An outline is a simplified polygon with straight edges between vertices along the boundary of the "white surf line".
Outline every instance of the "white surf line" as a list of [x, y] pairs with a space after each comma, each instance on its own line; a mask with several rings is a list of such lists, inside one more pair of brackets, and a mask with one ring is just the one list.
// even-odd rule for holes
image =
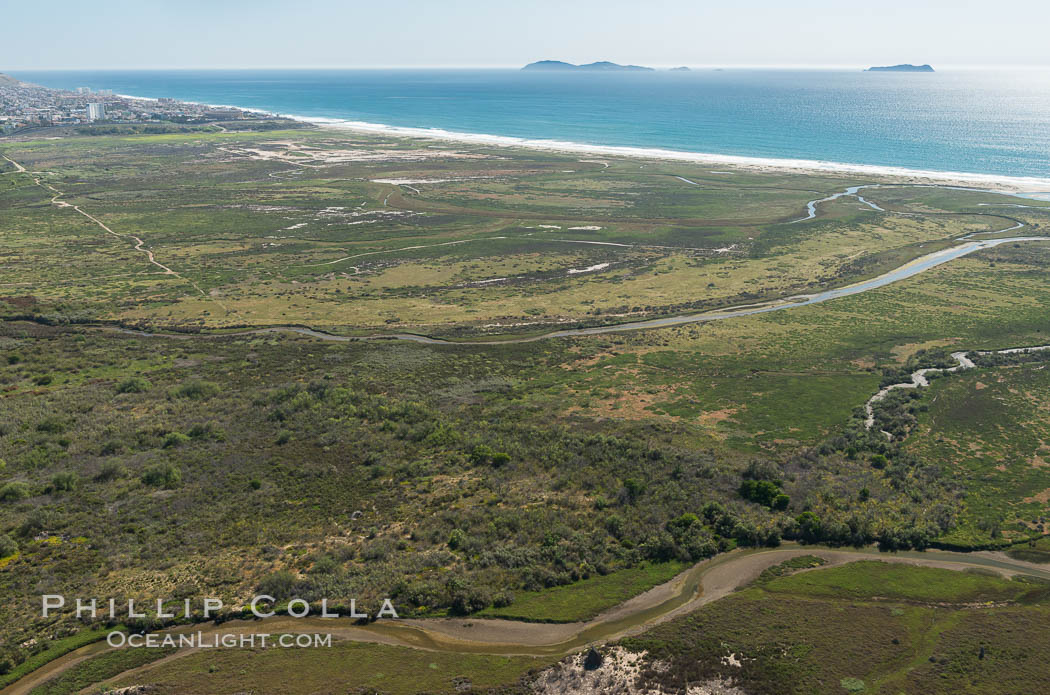
[[[152, 251], [144, 247], [146, 243], [140, 238], [132, 234], [117, 233], [110, 228], [100, 220], [77, 206], [60, 199], [64, 194], [50, 184], [41, 182], [39, 178], [34, 176], [33, 180], [35, 184], [54, 193], [50, 200], [51, 204], [59, 208], [70, 208], [93, 222], [109, 234], [119, 239], [129, 238], [136, 242], [134, 249], [145, 254], [148, 262], [164, 270], [162, 274], [174, 276], [190, 284], [203, 296], [219, 304], [228, 313], [228, 308], [220, 301], [210, 296], [193, 280], [185, 277], [167, 266], [157, 261]], [[5, 159], [19, 165], [5, 155]]]
[[652, 159], [695, 163], [703, 165], [726, 165], [761, 170], [831, 172], [873, 176], [887, 176], [919, 178], [940, 182], [974, 182], [1043, 191], [1050, 185], [1050, 180], [1042, 178], [913, 169], [902, 167], [784, 158], [767, 158], [694, 152], [656, 148], [586, 144], [568, 141], [550, 140], [453, 131], [436, 128], [394, 126], [370, 122], [291, 115], [296, 119], [306, 121], [325, 128], [386, 136], [395, 136], [506, 148], [515, 148], [576, 154]]
[[701, 184], [681, 176], [673, 175], [673, 177], [682, 181], [689, 184], [696, 186], [700, 186]]
[[[1005, 354], [1014, 354], [1050, 350], [1050, 345], [1041, 346], [1005, 349], [996, 351], [962, 351], [951, 353], [951, 357], [958, 363], [955, 367], [945, 368], [925, 368], [917, 370], [910, 375], [910, 381], [890, 385], [882, 389], [868, 400], [865, 405], [866, 418], [865, 423], [865, 429], [870, 430], [875, 423], [874, 404], [884, 399], [893, 390], [909, 388], [910, 389], [930, 386], [926, 375], [932, 372], [952, 373], [977, 367], [968, 355], [972, 352], [978, 355]], [[892, 439], [892, 435], [884, 431], [888, 438]]]

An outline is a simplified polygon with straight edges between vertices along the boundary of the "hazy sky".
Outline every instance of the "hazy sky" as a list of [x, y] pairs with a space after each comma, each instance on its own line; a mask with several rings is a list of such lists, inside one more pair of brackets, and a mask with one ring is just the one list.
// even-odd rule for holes
[[602, 59], [651, 65], [831, 65], [855, 67], [902, 62], [930, 63], [936, 66], [1050, 65], [1050, 2], [1046, 0], [875, 0], [861, 3], [838, 0], [398, 0], [392, 2], [317, 0], [55, 0], [46, 2], [0, 0], [0, 20], [5, 24], [0, 50], [0, 71], [37, 68], [515, 66], [545, 57], [580, 62]]

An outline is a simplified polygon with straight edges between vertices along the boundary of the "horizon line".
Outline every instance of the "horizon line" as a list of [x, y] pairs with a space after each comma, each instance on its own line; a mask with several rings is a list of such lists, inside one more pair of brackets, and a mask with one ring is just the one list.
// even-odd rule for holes
[[[0, 68], [0, 73], [24, 71], [37, 72], [59, 71], [70, 72], [113, 71], [126, 72], [140, 72], [162, 70], [168, 71], [253, 70], [458, 70], [514, 70], [523, 68], [523, 64], [457, 65], [298, 65], [294, 66], [268, 65], [172, 66], [153, 66], [129, 68], [125, 66], [59, 67], [26, 67]], [[656, 64], [645, 66], [660, 70], [668, 70], [678, 67], [686, 67], [697, 70], [720, 69], [775, 69], [798, 70], [863, 70], [870, 67], [895, 63], [846, 64], [842, 63], [832, 64], [803, 63], [795, 64], [738, 64], [704, 63], [700, 64], [675, 63], [671, 64]], [[1050, 64], [980, 64], [942, 63], [936, 70], [946, 70], [1047, 69]], [[920, 66], [925, 63], [913, 63]]]

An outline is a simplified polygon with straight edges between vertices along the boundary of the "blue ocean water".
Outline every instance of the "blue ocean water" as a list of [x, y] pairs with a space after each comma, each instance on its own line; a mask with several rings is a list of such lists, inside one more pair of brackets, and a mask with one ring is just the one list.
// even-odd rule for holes
[[13, 76], [48, 87], [110, 89], [119, 94], [160, 97], [261, 109], [282, 114], [591, 144], [652, 148], [764, 158], [801, 159], [952, 172], [1050, 178], [1050, 74], [1044, 71], [946, 71], [934, 73], [869, 73], [840, 70], [695, 70], [691, 72], [549, 74], [504, 70], [399, 70], [15, 71]]

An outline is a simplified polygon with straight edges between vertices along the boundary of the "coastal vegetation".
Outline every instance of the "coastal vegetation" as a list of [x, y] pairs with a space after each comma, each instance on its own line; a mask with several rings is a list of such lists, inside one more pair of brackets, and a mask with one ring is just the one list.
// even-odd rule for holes
[[[716, 174], [699, 165], [516, 151], [299, 129], [270, 132], [123, 133], [3, 141], [0, 177], [0, 239], [0, 595], [20, 599], [0, 603], [0, 666], [19, 675], [104, 625], [38, 615], [39, 593], [145, 598], [223, 597], [232, 612], [261, 588], [288, 598], [391, 597], [402, 616], [484, 616], [555, 622], [585, 620], [669, 579], [687, 566], [737, 547], [775, 546], [782, 542], [910, 548], [1003, 549], [1024, 560], [1046, 554], [1049, 431], [1040, 417], [1050, 402], [1044, 353], [974, 356], [976, 369], [934, 376], [928, 388], [895, 391], [875, 407], [875, 426], [866, 429], [863, 405], [881, 387], [907, 380], [917, 368], [954, 366], [950, 353], [1050, 344], [1049, 243], [1017, 242], [979, 251], [897, 283], [821, 304], [700, 324], [491, 346], [484, 339], [534, 336], [556, 328], [608, 325], [811, 293], [868, 279], [974, 234], [992, 237], [1020, 223], [1026, 236], [1045, 235], [1050, 205], [978, 191], [886, 184], [854, 196], [824, 202], [804, 222], [808, 203], [866, 182], [855, 177], [737, 169]], [[851, 678], [904, 691], [971, 672], [971, 641], [1012, 620], [1027, 634], [1046, 616], [1041, 586], [871, 563], [811, 571], [804, 562], [627, 644], [673, 664], [666, 681], [731, 674], [756, 693], [780, 676], [823, 693]], [[455, 688], [447, 673], [461, 667], [476, 687], [507, 685], [551, 661], [486, 656], [454, 667], [444, 656], [356, 643], [337, 647], [389, 674], [406, 657], [436, 664], [432, 690]], [[186, 692], [190, 674], [221, 687], [281, 669], [293, 655], [220, 654], [182, 657], [150, 671], [171, 692]], [[860, 625], [879, 638], [866, 654], [816, 658]], [[68, 691], [130, 664], [112, 657], [69, 675]], [[438, 346], [385, 340], [330, 340], [392, 333], [425, 334], [459, 340]], [[751, 661], [725, 666], [726, 649], [698, 635], [713, 630]], [[347, 684], [392, 692], [415, 686], [388, 679]], [[264, 329], [291, 325], [322, 329], [320, 337]], [[806, 645], [791, 664], [776, 654], [791, 642]], [[955, 603], [996, 602], [970, 613]], [[981, 679], [1002, 676], [985, 661]], [[1022, 653], [1018, 674], [1036, 668]]]
[[1013, 693], [1040, 679], [1042, 652], [1046, 647], [1045, 621], [1050, 618], [1047, 601], [1049, 585], [951, 571], [874, 563], [858, 563], [797, 573], [754, 586], [623, 643], [632, 651], [644, 652], [649, 665], [641, 678], [646, 685], [672, 693], [688, 684], [726, 682], [748, 693], [841, 693], [845, 692], [954, 693], [960, 692]]

